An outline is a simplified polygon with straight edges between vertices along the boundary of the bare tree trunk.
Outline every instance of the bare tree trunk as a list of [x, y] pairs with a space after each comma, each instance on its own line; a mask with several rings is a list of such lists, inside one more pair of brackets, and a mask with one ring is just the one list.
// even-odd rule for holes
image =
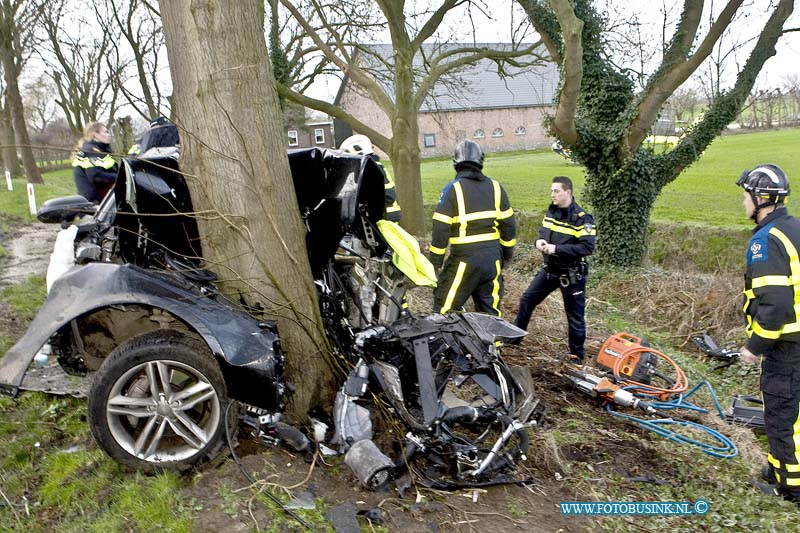
[[411, 67], [414, 53], [409, 46], [396, 46], [398, 50], [395, 56], [395, 113], [391, 118], [393, 135], [390, 154], [394, 170], [399, 203], [403, 211], [402, 224], [411, 234], [420, 235], [425, 234], [424, 212], [421, 183], [418, 110], [414, 103], [414, 79]]
[[134, 140], [133, 136], [132, 121], [131, 116], [126, 116], [110, 121], [109, 127], [113, 133], [113, 151], [119, 154], [126, 154], [133, 144]]
[[13, 127], [11, 121], [8, 104], [0, 106], [0, 143], [2, 146], [2, 157], [4, 165], [3, 170], [7, 170], [15, 177], [21, 177], [23, 174], [16, 151], [16, 144]]
[[394, 134], [390, 156], [398, 195], [398, 201], [403, 213], [401, 222], [404, 228], [414, 235], [425, 235], [424, 211], [422, 195], [420, 165], [420, 151], [418, 143], [418, 127], [415, 113], [405, 117], [397, 117], [394, 121], [393, 129]]
[[0, 59], [2, 63], [6, 84], [7, 100], [11, 115], [18, 149], [21, 155], [28, 183], [40, 184], [44, 183], [34, 157], [24, 117], [24, 111], [17, 78], [17, 69], [14, 58], [14, 52], [10, 47], [4, 45], [0, 47]]
[[214, 265], [222, 280], [230, 280], [223, 288], [243, 292], [263, 305], [270, 317], [277, 318], [283, 346], [287, 354], [288, 377], [297, 386], [288, 413], [304, 419], [309, 408], [332, 399], [333, 379], [316, 293], [305, 248], [305, 229], [300, 218], [287, 158], [276, 90], [264, 37], [264, 5], [260, 0], [241, 0], [234, 8], [219, 0], [171, 0], [160, 4], [174, 89], [176, 122], [182, 130], [182, 167], [188, 178], [195, 209], [206, 214], [200, 221], [205, 257]]

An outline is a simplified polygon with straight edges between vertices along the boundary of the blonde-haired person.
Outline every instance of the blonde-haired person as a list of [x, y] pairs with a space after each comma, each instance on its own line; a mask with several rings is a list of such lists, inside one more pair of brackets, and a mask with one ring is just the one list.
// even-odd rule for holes
[[72, 162], [74, 179], [79, 194], [94, 203], [99, 203], [113, 186], [117, 175], [117, 163], [111, 155], [110, 141], [111, 135], [105, 124], [98, 122], [92, 122], [85, 127], [83, 136], [76, 147]]

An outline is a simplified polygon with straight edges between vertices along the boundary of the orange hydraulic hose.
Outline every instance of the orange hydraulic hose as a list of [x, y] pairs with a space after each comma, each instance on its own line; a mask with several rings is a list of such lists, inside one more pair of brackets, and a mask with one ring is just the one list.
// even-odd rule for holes
[[[613, 375], [626, 389], [630, 387], [636, 392], [643, 395], [656, 397], [663, 401], [667, 400], [672, 394], [679, 394], [685, 391], [688, 387], [688, 380], [683, 370], [669, 357], [665, 354], [657, 351], [650, 347], [646, 347], [639, 345], [634, 345], [627, 349], [623, 350], [619, 357], [617, 357], [613, 370]], [[633, 381], [628, 378], [621, 375], [620, 371], [624, 364], [635, 355], [644, 352], [649, 352], [665, 360], [671, 365], [675, 372], [675, 384], [670, 388], [665, 388]]]

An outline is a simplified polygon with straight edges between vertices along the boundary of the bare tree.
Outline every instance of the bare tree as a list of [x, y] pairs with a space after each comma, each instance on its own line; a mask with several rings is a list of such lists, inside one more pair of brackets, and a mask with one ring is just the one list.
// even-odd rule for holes
[[118, 60], [108, 67], [113, 70], [114, 66], [122, 66], [124, 70], [111, 81], [118, 86], [119, 95], [144, 118], [148, 120], [162, 114], [166, 114], [167, 101], [165, 96], [161, 94], [158, 78], [160, 67], [159, 56], [164, 44], [160, 15], [151, 3], [146, 0], [131, 0], [127, 2], [120, 2], [116, 0], [104, 0], [94, 3], [95, 14], [101, 29], [108, 37], [110, 51], [115, 58], [130, 58], [129, 62]]
[[[305, 28], [292, 15], [289, 11], [280, 7], [280, 0], [266, 0], [269, 7], [267, 15], [269, 19], [268, 42], [270, 57], [276, 81], [302, 94], [323, 75], [340, 80], [343, 73], [320, 50], [318, 46], [310, 39]], [[334, 46], [337, 40], [348, 42], [357, 42], [383, 29], [384, 25], [369, 6], [370, 2], [362, 0], [347, 0], [332, 10], [324, 9], [327, 18], [320, 20], [313, 4], [307, 0], [302, 0], [294, 3], [297, 10], [308, 24], [325, 39], [327, 45]], [[358, 19], [357, 25], [352, 23], [352, 19]], [[349, 16], [342, 16], [349, 11]]]
[[285, 351], [289, 378], [298, 384], [289, 412], [304, 418], [309, 408], [332, 390], [333, 373], [328, 366], [327, 347], [305, 245], [305, 228], [301, 221], [286, 154], [277, 95], [264, 37], [264, 7], [261, 0], [241, 0], [233, 10], [223, 1], [162, 0], [162, 18], [174, 89], [175, 116], [182, 134], [181, 164], [187, 176], [195, 208], [205, 215], [200, 220], [205, 256], [228, 282], [226, 287], [242, 290], [265, 307], [269, 315], [277, 318]]
[[125, 67], [125, 63], [112, 47], [111, 42], [120, 37], [107, 32], [85, 31], [74, 31], [74, 27], [85, 28], [94, 28], [96, 24], [93, 12], [88, 4], [80, 4], [63, 0], [54, 0], [40, 6], [40, 25], [46, 38], [40, 56], [49, 69], [49, 73], [56, 88], [56, 102], [63, 112], [75, 138], [79, 138], [85, 125], [101, 119], [105, 114], [107, 118], [113, 117], [117, 107], [118, 79]]
[[[749, 16], [748, 9], [753, 3], [742, 4], [735, 12], [731, 21], [714, 46], [706, 61], [697, 71], [695, 77], [707, 101], [712, 101], [720, 95], [725, 85], [725, 79], [739, 74], [742, 66], [738, 57], [741, 50], [750, 43], [751, 39], [743, 38], [738, 31], [731, 30], [731, 26], [741, 22]], [[709, 29], [715, 22], [715, 2], [711, 0], [708, 12], [708, 19], [705, 24]]]
[[14, 178], [24, 176], [16, 148], [16, 141], [14, 133], [13, 123], [8, 102], [3, 89], [0, 101], [0, 145], [2, 154], [3, 170], [8, 170]]
[[17, 141], [14, 137], [14, 126], [11, 117], [11, 110], [8, 105], [8, 99], [6, 96], [5, 84], [1, 75], [0, 78], [0, 105], [0, 153], [2, 153], [2, 158], [3, 166], [1, 170], [8, 170], [12, 176], [24, 176], [17, 154]]
[[787, 95], [787, 104], [789, 108], [789, 120], [791, 125], [796, 125], [800, 124], [800, 76], [796, 73], [792, 73], [785, 76], [783, 82], [783, 86]]
[[19, 86], [19, 79], [24, 59], [24, 51], [34, 36], [34, 28], [38, 12], [34, 3], [29, 0], [0, 0], [0, 56], [6, 88], [6, 100], [10, 113], [18, 150], [21, 155], [26, 176], [29, 183], [44, 183], [33, 154], [25, 120], [25, 113]]
[[41, 74], [25, 87], [23, 95], [23, 103], [26, 115], [26, 123], [31, 127], [39, 134], [43, 133], [55, 118], [57, 113], [56, 106], [52, 99], [52, 95], [55, 90], [51, 79], [45, 74]]
[[[372, 99], [387, 117], [391, 127], [391, 137], [360, 120], [340, 107], [305, 96], [285, 85], [279, 85], [279, 93], [290, 100], [327, 113], [346, 122], [354, 129], [369, 136], [375, 144], [389, 154], [395, 174], [399, 199], [403, 209], [403, 225], [418, 234], [424, 230], [424, 216], [421, 187], [418, 112], [439, 80], [456, 71], [484, 59], [494, 60], [501, 71], [509, 65], [521, 66], [535, 62], [540, 58], [534, 54], [540, 43], [522, 45], [518, 42], [505, 49], [475, 44], [457, 44], [449, 42], [444, 21], [458, 8], [465, 8], [467, 20], [460, 20], [461, 25], [475, 23], [474, 16], [482, 20], [489, 16], [490, 5], [479, 0], [442, 0], [434, 7], [415, 12], [419, 4], [398, 0], [377, 0], [373, 2], [350, 0], [346, 2], [324, 3], [319, 0], [307, 0], [316, 18], [312, 20], [292, 0], [279, 0], [300, 25], [313, 45], [314, 53], [321, 54]], [[392, 50], [386, 54], [379, 54], [360, 40], [344, 39], [333, 23], [333, 19], [354, 28], [367, 19], [370, 31], [383, 26], [389, 34]], [[364, 35], [352, 31], [350, 36]], [[319, 26], [314, 24], [314, 20], [322, 22]], [[380, 16], [380, 24], [374, 19]]]
[[732, 88], [718, 93], [700, 120], [670, 152], [655, 154], [643, 148], [642, 143], [653, 127], [667, 100], [708, 59], [743, 4], [743, 0], [728, 0], [704, 33], [700, 33], [704, 7], [704, 0], [685, 0], [680, 17], [660, 63], [641, 91], [635, 91], [633, 82], [609, 61], [604, 39], [604, 25], [591, 0], [519, 0], [561, 69], [562, 77], [557, 106], [551, 121], [551, 132], [571, 149], [575, 159], [587, 168], [586, 195], [592, 206], [598, 223], [598, 257], [608, 263], [622, 265], [639, 265], [645, 256], [650, 212], [658, 193], [699, 157], [708, 145], [738, 115], [766, 60], [775, 54], [775, 46], [794, 7], [794, 0], [777, 0], [766, 11], [766, 21]]
[[692, 122], [701, 106], [705, 100], [699, 94], [695, 87], [684, 85], [675, 91], [668, 99], [668, 106], [674, 111], [677, 124], [682, 124], [684, 129]]

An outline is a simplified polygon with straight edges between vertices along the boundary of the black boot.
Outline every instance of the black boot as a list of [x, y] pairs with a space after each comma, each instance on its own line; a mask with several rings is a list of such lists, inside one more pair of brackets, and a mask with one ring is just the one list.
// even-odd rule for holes
[[770, 484], [777, 485], [778, 482], [773, 469], [769, 463], [762, 467], [761, 472], [761, 479]]

